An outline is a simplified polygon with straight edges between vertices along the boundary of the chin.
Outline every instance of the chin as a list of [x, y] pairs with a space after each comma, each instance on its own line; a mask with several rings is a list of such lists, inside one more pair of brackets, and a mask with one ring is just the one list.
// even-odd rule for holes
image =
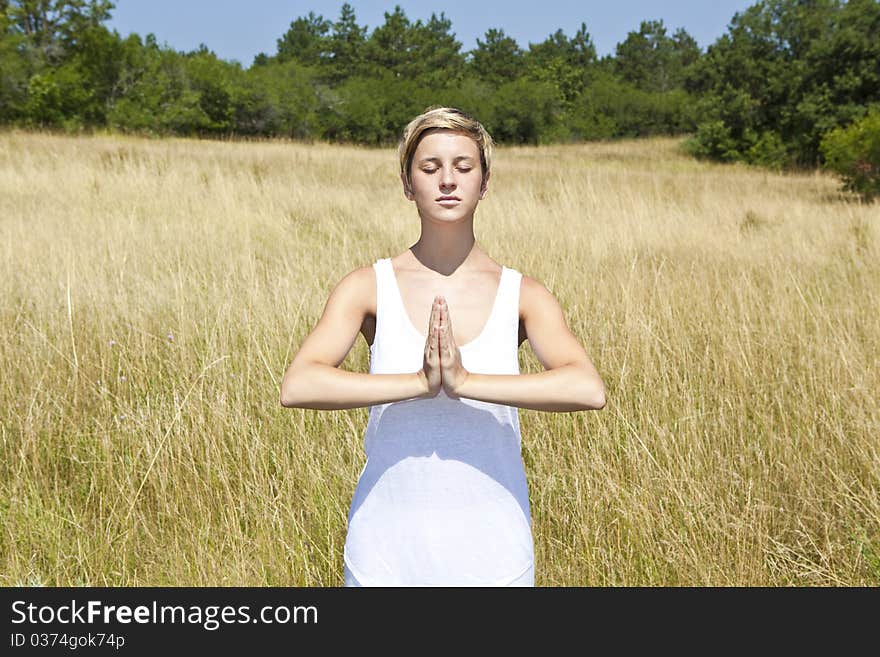
[[441, 223], [455, 223], [464, 220], [475, 213], [476, 206], [464, 208], [460, 206], [445, 211], [443, 210], [438, 211], [432, 207], [429, 211], [419, 210], [419, 215], [425, 218], [429, 218], [433, 221]]
[[463, 213], [455, 213], [454, 215], [450, 214], [444, 215], [435, 215], [431, 214], [422, 216], [427, 216], [430, 220], [436, 223], [449, 224], [459, 223], [465, 221], [467, 217], [467, 215]]

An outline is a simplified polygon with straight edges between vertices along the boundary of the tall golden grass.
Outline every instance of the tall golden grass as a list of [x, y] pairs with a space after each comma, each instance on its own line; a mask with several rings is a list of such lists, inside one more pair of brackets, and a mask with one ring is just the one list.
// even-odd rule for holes
[[[0, 585], [341, 585], [346, 514], [364, 457], [361, 447], [368, 410], [324, 411], [281, 408], [279, 380], [339, 279], [353, 268], [405, 251], [419, 236], [419, 219], [399, 188], [394, 151], [318, 144], [147, 140], [115, 136], [63, 137], [14, 131], [0, 134], [0, 236], [4, 255], [0, 280], [0, 470]], [[879, 209], [838, 193], [838, 182], [822, 174], [778, 174], [748, 168], [697, 163], [681, 153], [677, 138], [614, 143], [498, 149], [488, 196], [476, 212], [476, 240], [497, 260], [543, 282], [554, 293], [605, 381], [608, 403], [602, 412], [552, 413], [520, 410], [524, 458], [533, 506], [537, 585], [880, 585], [880, 362]], [[369, 351], [360, 339], [342, 367], [367, 372]], [[526, 341], [520, 350], [522, 372], [541, 371]]]

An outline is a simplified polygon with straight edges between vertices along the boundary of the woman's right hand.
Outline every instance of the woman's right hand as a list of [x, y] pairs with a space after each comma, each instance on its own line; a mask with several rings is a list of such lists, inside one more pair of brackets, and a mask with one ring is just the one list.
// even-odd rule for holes
[[425, 388], [424, 397], [435, 397], [442, 387], [438, 332], [439, 316], [439, 298], [435, 296], [429, 322], [427, 339], [425, 344], [422, 370], [418, 373]]

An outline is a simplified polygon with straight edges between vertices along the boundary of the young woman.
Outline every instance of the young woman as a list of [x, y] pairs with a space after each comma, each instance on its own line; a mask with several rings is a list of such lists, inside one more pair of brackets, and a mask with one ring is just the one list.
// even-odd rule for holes
[[[477, 204], [487, 194], [493, 141], [480, 123], [453, 107], [429, 109], [408, 124], [398, 149], [404, 195], [416, 205], [421, 223], [421, 237], [407, 251], [350, 272], [333, 289], [322, 316], [288, 368], [281, 384], [281, 404], [289, 408], [336, 409], [371, 406], [364, 444], [367, 461], [359, 477], [349, 513], [344, 555], [345, 586], [534, 586], [534, 551], [527, 485], [521, 453], [518, 407], [552, 412], [600, 409], [605, 405], [604, 384], [584, 349], [567, 327], [560, 305], [543, 284], [495, 261], [475, 243], [473, 224]], [[339, 370], [360, 331], [370, 346], [370, 374]], [[545, 372], [519, 375], [518, 347], [527, 338]]]

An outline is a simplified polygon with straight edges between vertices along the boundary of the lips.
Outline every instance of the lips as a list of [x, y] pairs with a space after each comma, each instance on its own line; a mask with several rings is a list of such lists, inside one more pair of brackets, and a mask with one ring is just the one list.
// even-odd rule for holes
[[436, 199], [438, 202], [447, 201], [460, 201], [460, 197], [450, 196], [442, 196]]

